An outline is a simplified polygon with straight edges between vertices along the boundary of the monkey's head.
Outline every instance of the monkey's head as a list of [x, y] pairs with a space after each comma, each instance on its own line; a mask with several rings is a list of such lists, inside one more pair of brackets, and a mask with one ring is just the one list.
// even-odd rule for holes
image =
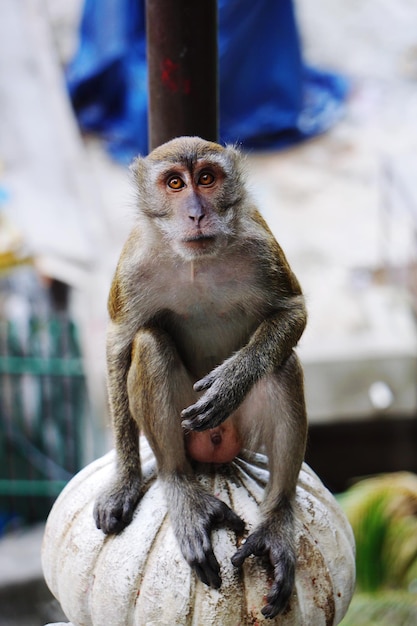
[[185, 260], [191, 260], [216, 253], [220, 247], [228, 243], [236, 230], [243, 199], [246, 195], [241, 154], [231, 146], [223, 147], [218, 144], [206, 141], [197, 137], [182, 137], [170, 141], [153, 150], [146, 158], [137, 158], [131, 166], [138, 192], [138, 208], [150, 226], [162, 235], [167, 245]]

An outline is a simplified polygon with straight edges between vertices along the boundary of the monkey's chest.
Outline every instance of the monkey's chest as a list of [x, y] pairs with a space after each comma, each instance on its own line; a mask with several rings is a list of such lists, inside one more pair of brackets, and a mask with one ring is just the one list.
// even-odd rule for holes
[[222, 280], [208, 284], [203, 281], [177, 288], [169, 298], [168, 313], [165, 317], [165, 327], [173, 339], [179, 352], [188, 368], [199, 376], [207, 372], [245, 344], [262, 319], [265, 306], [253, 293], [249, 286], [235, 281]]
[[252, 326], [259, 313], [259, 307], [263, 308], [262, 297], [252, 289], [250, 281], [239, 280], [234, 276], [230, 280], [227, 276], [221, 277], [216, 276], [216, 280], [204, 276], [197, 278], [192, 282], [183, 285], [179, 284], [171, 295], [170, 302], [172, 309], [179, 317], [184, 325], [196, 328], [206, 327], [211, 329], [224, 327], [230, 329], [239, 328], [248, 324]]
[[225, 360], [247, 342], [256, 325], [255, 320], [246, 316], [239, 310], [224, 312], [207, 311], [205, 307], [196, 307], [183, 315], [174, 314], [169, 332], [175, 343], [178, 351], [188, 369], [200, 377]]

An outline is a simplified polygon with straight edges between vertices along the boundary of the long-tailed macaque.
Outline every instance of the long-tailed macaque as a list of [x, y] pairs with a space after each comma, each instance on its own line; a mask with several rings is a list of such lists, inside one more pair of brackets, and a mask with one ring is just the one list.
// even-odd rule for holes
[[211, 545], [211, 529], [223, 524], [242, 534], [245, 523], [222, 501], [205, 491], [194, 475], [192, 457], [199, 458], [194, 441], [201, 444], [205, 458], [209, 450], [203, 440], [190, 440], [188, 454], [185, 434], [214, 429], [213, 443], [222, 442], [221, 423], [232, 425], [231, 444], [226, 440], [222, 461], [232, 459], [241, 446], [251, 449], [263, 447], [269, 458], [270, 477], [262, 506], [262, 521], [232, 557], [232, 563], [238, 568], [249, 555], [267, 555], [274, 570], [274, 580], [262, 613], [271, 618], [285, 609], [293, 589], [296, 562], [292, 502], [305, 449], [306, 421], [302, 369], [293, 350], [306, 326], [306, 312], [300, 287], [281, 249], [257, 209], [246, 187], [242, 155], [234, 147], [225, 147], [194, 137], [181, 137], [158, 147], [145, 158], [137, 158], [132, 166], [138, 194], [137, 221], [125, 245], [118, 264], [109, 298], [110, 319], [107, 340], [108, 386], [117, 455], [117, 477], [95, 504], [96, 525], [106, 533], [117, 533], [129, 524], [142, 493], [138, 435], [142, 428], [155, 455], [174, 530], [185, 559], [203, 582], [217, 588], [221, 585], [220, 568]]

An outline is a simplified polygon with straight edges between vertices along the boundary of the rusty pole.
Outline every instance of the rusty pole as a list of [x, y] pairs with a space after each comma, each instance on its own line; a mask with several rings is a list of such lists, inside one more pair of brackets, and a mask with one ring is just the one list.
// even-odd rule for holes
[[148, 65], [148, 107], [149, 151], [178, 135], [197, 135], [212, 141], [218, 141], [218, 60], [217, 37], [217, 0], [146, 0], [147, 61]]

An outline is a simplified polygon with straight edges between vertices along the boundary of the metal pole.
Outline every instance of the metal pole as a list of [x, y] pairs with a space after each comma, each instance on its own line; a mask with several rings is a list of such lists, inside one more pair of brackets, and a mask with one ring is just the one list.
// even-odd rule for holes
[[177, 136], [186, 135], [197, 135], [212, 141], [218, 141], [218, 61], [217, 38], [217, 0], [146, 0], [146, 28], [147, 34], [149, 145], [150, 150]]

